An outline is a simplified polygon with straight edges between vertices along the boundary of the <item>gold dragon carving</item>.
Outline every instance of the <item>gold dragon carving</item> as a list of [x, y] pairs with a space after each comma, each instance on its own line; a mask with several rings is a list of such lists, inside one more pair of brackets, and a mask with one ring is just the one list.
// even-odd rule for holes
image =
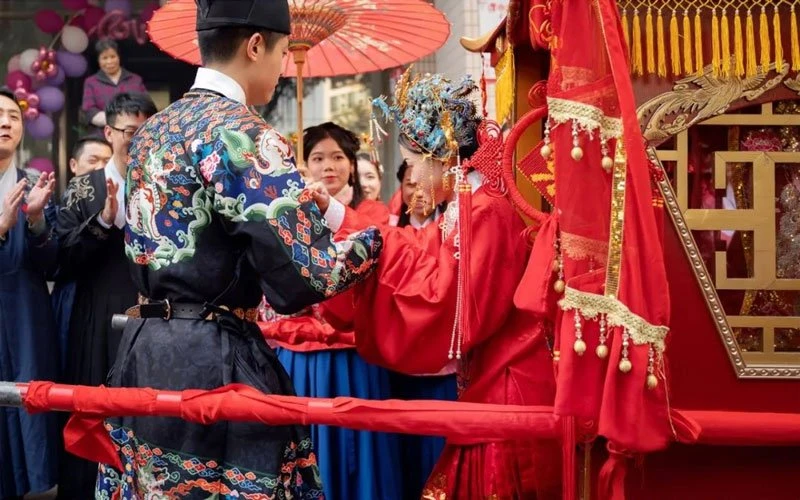
[[[710, 66], [706, 67], [703, 75], [693, 75], [677, 81], [671, 91], [659, 95], [641, 105], [638, 110], [638, 117], [646, 140], [653, 145], [660, 143], [698, 123], [726, 112], [739, 99], [754, 101], [768, 91], [778, 86], [785, 78], [788, 72], [788, 65], [784, 64], [781, 72], [770, 78], [765, 72], [749, 78], [724, 78], [714, 77]], [[800, 81], [792, 80], [792, 85], [788, 80], [784, 82], [786, 86], [800, 93]], [[770, 69], [774, 71], [776, 65], [772, 64]]]

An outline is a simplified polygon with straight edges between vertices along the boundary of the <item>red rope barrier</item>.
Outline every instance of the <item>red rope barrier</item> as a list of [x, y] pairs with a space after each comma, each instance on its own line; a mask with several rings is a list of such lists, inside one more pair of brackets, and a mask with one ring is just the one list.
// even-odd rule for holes
[[[180, 392], [138, 388], [115, 388], [59, 385], [49, 382], [32, 382], [28, 384], [13, 384], [17, 402], [9, 394], [7, 385], [0, 384], [0, 404], [23, 406], [31, 413], [47, 411], [68, 411], [87, 417], [140, 416], [159, 416], [178, 417], [195, 423], [208, 424], [221, 420], [261, 422], [268, 425], [331, 425], [361, 430], [444, 436], [457, 445], [508, 439], [544, 439], [561, 438], [561, 419], [552, 413], [553, 407], [500, 405], [462, 402], [437, 401], [365, 400], [353, 398], [336, 398], [330, 399], [267, 395], [245, 385], [230, 385], [212, 391], [190, 390]], [[674, 411], [672, 417], [678, 441], [690, 444], [749, 446], [800, 446], [800, 414], [711, 411]]]

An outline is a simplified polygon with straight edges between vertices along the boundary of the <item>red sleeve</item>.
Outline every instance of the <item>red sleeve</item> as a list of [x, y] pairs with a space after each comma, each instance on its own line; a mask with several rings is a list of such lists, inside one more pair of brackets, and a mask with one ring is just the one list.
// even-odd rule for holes
[[390, 214], [388, 208], [381, 202], [370, 200], [363, 200], [356, 209], [345, 205], [345, 215], [340, 229], [336, 234], [336, 239], [341, 239], [355, 232], [361, 231], [370, 226], [377, 226], [383, 232], [389, 224]]
[[[421, 245], [412, 232], [396, 230], [384, 232], [384, 248], [378, 268], [373, 276], [353, 290], [351, 300], [355, 305], [354, 323], [358, 350], [366, 360], [399, 371], [409, 373], [429, 373], [439, 371], [447, 362], [456, 309], [457, 283], [457, 264], [452, 234], [436, 253], [431, 253]], [[477, 194], [473, 202], [471, 255], [470, 259], [472, 314], [471, 319], [472, 338], [462, 346], [462, 352], [467, 352], [497, 331], [512, 308], [513, 298], [529, 252], [521, 234], [525, 225], [506, 200]]]
[[390, 213], [387, 207], [382, 202], [373, 200], [363, 200], [355, 210], [364, 217], [365, 221], [369, 221], [371, 222], [361, 228], [362, 230], [370, 225], [385, 225], [389, 223]]

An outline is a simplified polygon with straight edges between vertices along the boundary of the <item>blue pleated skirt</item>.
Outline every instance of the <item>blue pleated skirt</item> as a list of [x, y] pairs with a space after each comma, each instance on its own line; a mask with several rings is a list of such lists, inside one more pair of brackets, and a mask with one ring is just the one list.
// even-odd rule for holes
[[[439, 458], [445, 445], [445, 439], [438, 437], [407, 435], [398, 436], [400, 444], [403, 474], [406, 479], [403, 486], [403, 500], [418, 500], [426, 482]], [[392, 372], [390, 376], [391, 397], [395, 399], [412, 400], [436, 400], [455, 401], [457, 397], [457, 386], [456, 375], [432, 376], [410, 376]]]
[[[358, 431], [328, 426], [312, 426], [311, 431], [327, 500], [401, 500], [402, 488], [398, 436], [393, 434]], [[335, 397], [352, 397], [381, 400], [389, 398], [389, 376], [386, 370], [367, 363], [352, 349], [348, 349], [308, 352], [296, 352], [285, 349], [278, 349], [278, 358], [289, 374], [299, 396], [328, 398]]]

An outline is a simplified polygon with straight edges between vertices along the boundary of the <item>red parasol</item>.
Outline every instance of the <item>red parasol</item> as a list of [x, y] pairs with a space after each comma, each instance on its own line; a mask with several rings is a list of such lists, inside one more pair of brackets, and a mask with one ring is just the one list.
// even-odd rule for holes
[[[450, 25], [444, 15], [425, 0], [289, 0], [292, 22], [290, 44], [293, 60], [285, 59], [283, 75], [290, 78], [301, 74], [297, 87], [298, 113], [298, 137], [302, 137], [302, 120], [303, 78], [341, 76], [377, 71], [405, 65], [430, 55], [444, 44], [450, 33]], [[201, 64], [195, 28], [196, 18], [195, 0], [171, 0], [156, 12], [148, 25], [149, 38], [161, 49], [176, 58], [197, 65]], [[298, 140], [298, 161], [303, 160], [302, 141]]]

